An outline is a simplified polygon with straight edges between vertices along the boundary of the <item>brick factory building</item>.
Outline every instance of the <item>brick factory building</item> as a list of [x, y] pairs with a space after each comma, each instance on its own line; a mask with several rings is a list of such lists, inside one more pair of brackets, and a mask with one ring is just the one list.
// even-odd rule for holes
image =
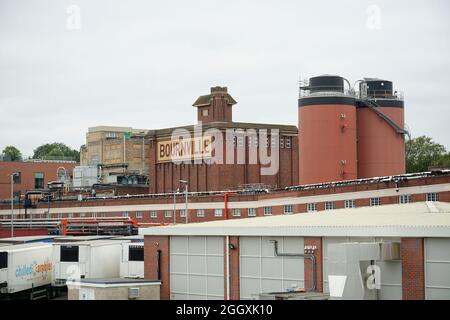
[[[198, 125], [149, 131], [148, 138], [150, 142], [149, 175], [150, 184], [149, 189], [150, 193], [158, 193], [171, 192], [183, 187], [179, 180], [188, 181], [188, 187], [190, 191], [211, 191], [235, 189], [250, 185], [262, 185], [270, 187], [284, 187], [298, 184], [298, 143], [297, 139], [298, 131], [296, 126], [268, 124], [240, 123], [232, 121], [232, 109], [236, 102], [228, 92], [226, 87], [213, 87], [210, 94], [201, 96], [192, 104], [197, 110]], [[262, 152], [267, 150], [267, 156], [278, 162], [269, 164], [262, 159]], [[265, 169], [270, 172], [270, 165], [276, 165], [274, 172], [264, 173]], [[211, 158], [218, 158], [221, 150], [220, 161], [211, 162]], [[176, 163], [175, 159], [188, 161], [183, 163]]]
[[70, 180], [73, 170], [77, 163], [65, 161], [46, 161], [9, 162], [0, 161], [0, 199], [6, 200], [11, 198], [11, 179], [9, 175], [13, 173], [18, 173], [14, 180], [14, 197], [17, 199], [24, 195], [26, 191], [43, 189], [47, 188], [47, 183], [63, 179]]

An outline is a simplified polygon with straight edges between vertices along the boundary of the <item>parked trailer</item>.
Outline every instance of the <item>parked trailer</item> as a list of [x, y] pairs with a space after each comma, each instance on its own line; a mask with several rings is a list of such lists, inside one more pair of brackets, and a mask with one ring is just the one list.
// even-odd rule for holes
[[116, 278], [120, 276], [120, 264], [122, 245], [123, 242], [128, 242], [130, 241], [104, 240], [96, 240], [92, 241], [53, 243], [53, 278], [52, 285], [56, 287], [64, 286], [68, 279], [74, 280], [96, 278]]
[[120, 278], [144, 278], [144, 242], [133, 242], [131, 243], [122, 243], [122, 251], [120, 263]]
[[28, 243], [26, 244], [20, 244], [5, 246], [0, 246], [0, 293], [6, 295], [40, 288], [51, 285], [52, 275], [52, 245], [49, 243]]

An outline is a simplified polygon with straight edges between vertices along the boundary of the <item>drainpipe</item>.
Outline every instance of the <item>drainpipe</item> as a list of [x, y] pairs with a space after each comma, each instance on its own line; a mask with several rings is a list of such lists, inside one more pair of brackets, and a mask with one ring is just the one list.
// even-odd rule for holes
[[307, 290], [308, 291], [315, 291], [316, 289], [316, 280], [317, 276], [316, 275], [316, 260], [314, 254], [296, 253], [279, 253], [278, 250], [278, 241], [274, 240], [269, 241], [274, 243], [274, 255], [277, 256], [296, 257], [300, 257], [308, 259], [310, 259], [312, 264], [312, 287]]
[[229, 219], [228, 206], [228, 197], [231, 195], [235, 195], [238, 193], [234, 192], [225, 192], [224, 195], [224, 204], [225, 218], [226, 220]]
[[230, 300], [230, 287], [231, 283], [230, 270], [230, 247], [229, 237], [227, 234], [226, 239], [226, 267], [227, 285], [227, 289], [226, 300]]

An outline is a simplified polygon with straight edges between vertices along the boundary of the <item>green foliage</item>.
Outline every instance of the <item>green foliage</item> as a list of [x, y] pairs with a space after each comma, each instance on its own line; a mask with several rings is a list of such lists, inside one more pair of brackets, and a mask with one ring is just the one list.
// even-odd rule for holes
[[61, 160], [73, 160], [79, 162], [80, 158], [80, 154], [78, 150], [73, 149], [62, 143], [52, 143], [50, 144], [45, 144], [40, 146], [34, 150], [33, 159]]
[[406, 172], [408, 173], [428, 171], [429, 167], [435, 165], [441, 161], [445, 162], [448, 157], [448, 155], [444, 146], [433, 141], [431, 137], [421, 136], [410, 140], [406, 142]]
[[3, 150], [2, 152], [6, 157], [10, 159], [10, 161], [22, 161], [22, 155], [20, 151], [20, 150], [13, 146], [6, 146]]
[[447, 153], [441, 156], [436, 160], [431, 163], [431, 166], [443, 168], [450, 168], [450, 152]]

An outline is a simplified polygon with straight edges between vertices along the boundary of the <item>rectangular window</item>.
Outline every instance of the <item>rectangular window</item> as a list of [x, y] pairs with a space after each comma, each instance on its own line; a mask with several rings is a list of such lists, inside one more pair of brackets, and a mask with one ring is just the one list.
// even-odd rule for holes
[[61, 246], [60, 249], [60, 261], [63, 262], [78, 262], [79, 258], [79, 247], [77, 246]]
[[426, 200], [427, 201], [432, 201], [434, 202], [439, 201], [439, 197], [438, 193], [427, 193]]
[[346, 200], [344, 201], [345, 207], [346, 208], [356, 208], [355, 201], [356, 200]]
[[326, 203], [325, 201], [325, 210], [334, 210], [335, 208], [335, 202], [331, 201], [327, 201]]
[[4, 269], [8, 267], [8, 252], [0, 252], [0, 269]]
[[165, 210], [165, 217], [167, 218], [172, 217], [172, 211], [170, 210]]
[[179, 209], [179, 213], [180, 217], [186, 217], [186, 210], [185, 209], [181, 209], [180, 211]]
[[280, 148], [284, 148], [285, 137], [283, 136], [281, 136], [280, 139]]
[[288, 136], [286, 137], [285, 138], [285, 147], [287, 148], [291, 148], [292, 137]]
[[207, 117], [209, 114], [209, 110], [207, 109], [203, 109], [202, 112], [202, 116]]
[[239, 208], [235, 208], [233, 209], [232, 210], [232, 216], [237, 217], [241, 216], [241, 212]]
[[247, 213], [249, 217], [253, 217], [256, 216], [256, 208], [248, 208], [248, 209]]
[[136, 246], [130, 245], [129, 248], [129, 261], [144, 261], [144, 247], [142, 246]]
[[35, 173], [34, 178], [34, 188], [37, 189], [44, 189], [44, 173]]
[[197, 209], [197, 217], [205, 217], [205, 213], [204, 209]]
[[129, 216], [129, 212], [123, 212], [122, 217], [124, 218], [128, 218]]
[[143, 216], [142, 212], [138, 212], [140, 211], [136, 212], [136, 218], [138, 219], [142, 219], [143, 217]]
[[269, 216], [272, 215], [272, 207], [264, 207], [264, 214], [265, 216]]
[[157, 218], [157, 211], [156, 210], [152, 210], [151, 212], [150, 210], [150, 217], [153, 218]]
[[214, 216], [217, 217], [221, 217], [223, 213], [222, 214], [222, 209], [214, 209]]
[[58, 219], [62, 219], [63, 218], [63, 214], [62, 213], [58, 213], [57, 216]]
[[411, 201], [411, 195], [400, 195], [399, 198], [399, 203], [402, 204], [410, 203]]
[[79, 216], [80, 218], [84, 218], [85, 217], [85, 213], [80, 213]]
[[316, 203], [308, 203], [307, 206], [307, 212], [315, 212], [317, 211], [317, 207]]
[[377, 206], [381, 205], [381, 198], [377, 197], [375, 198], [370, 198], [370, 206]]
[[69, 213], [68, 216], [68, 218], [73, 218], [74, 213], [73, 215], [73, 213]]
[[284, 214], [292, 214], [293, 212], [293, 205], [285, 205], [284, 208]]

